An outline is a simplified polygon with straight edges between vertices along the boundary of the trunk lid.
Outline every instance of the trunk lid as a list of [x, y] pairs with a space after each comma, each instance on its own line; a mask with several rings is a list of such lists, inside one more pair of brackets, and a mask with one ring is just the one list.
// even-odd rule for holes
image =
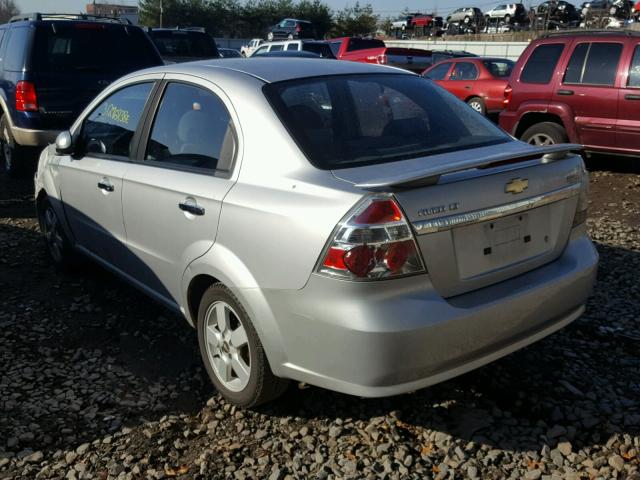
[[379, 165], [333, 171], [335, 176], [365, 189], [393, 192], [413, 228], [434, 288], [444, 297], [459, 295], [521, 274], [552, 261], [560, 255], [568, 240], [578, 200], [582, 168], [581, 158], [568, 152], [578, 146], [566, 145], [541, 149], [517, 142], [475, 149], [464, 153], [464, 158], [457, 152]]

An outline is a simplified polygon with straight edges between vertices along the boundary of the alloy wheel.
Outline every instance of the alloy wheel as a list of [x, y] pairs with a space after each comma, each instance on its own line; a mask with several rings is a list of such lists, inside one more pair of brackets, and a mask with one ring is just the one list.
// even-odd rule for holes
[[554, 140], [548, 135], [547, 135], [543, 133], [537, 133], [530, 138], [528, 143], [533, 145], [540, 146], [544, 146], [551, 145], [555, 144]]
[[482, 105], [477, 101], [473, 101], [469, 103], [469, 106], [479, 113], [482, 113], [483, 111]]
[[56, 214], [50, 205], [46, 207], [43, 218], [43, 226], [45, 241], [53, 260], [59, 263], [62, 261], [62, 255], [64, 246], [64, 242], [60, 228], [60, 225]]
[[251, 372], [251, 365], [250, 348], [246, 330], [236, 313], [230, 305], [222, 300], [212, 304], [208, 309], [205, 316], [205, 329], [206, 349], [210, 365], [219, 381], [229, 390], [235, 392], [242, 391], [248, 384]]

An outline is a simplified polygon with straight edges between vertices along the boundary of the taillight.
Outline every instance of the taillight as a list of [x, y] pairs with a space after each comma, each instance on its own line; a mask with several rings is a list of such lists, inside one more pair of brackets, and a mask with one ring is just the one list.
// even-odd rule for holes
[[385, 54], [381, 54], [377, 56], [377, 63], [379, 64], [383, 64], [383, 65], [387, 64], [387, 55]]
[[507, 85], [505, 88], [504, 92], [503, 107], [507, 108], [511, 101], [512, 97], [512, 89], [511, 85]]
[[[573, 227], [577, 226], [585, 222], [587, 218], [589, 202], [588, 203], [589, 185], [589, 175], [582, 161], [582, 166], [578, 175], [580, 179], [581, 186], [578, 199], [578, 203], [576, 209], [573, 222]], [[576, 174], [570, 174], [571, 176]]]
[[397, 203], [392, 196], [377, 195], [367, 197], [345, 216], [336, 228], [328, 245], [322, 255], [317, 269], [319, 273], [338, 278], [352, 280], [371, 280], [417, 273], [425, 271], [411, 228]]
[[301, 31], [301, 27], [300, 26], [296, 26], [296, 32], [300, 32]]
[[38, 111], [37, 97], [34, 84], [32, 82], [24, 81], [19, 81], [16, 86], [16, 110], [21, 111]]

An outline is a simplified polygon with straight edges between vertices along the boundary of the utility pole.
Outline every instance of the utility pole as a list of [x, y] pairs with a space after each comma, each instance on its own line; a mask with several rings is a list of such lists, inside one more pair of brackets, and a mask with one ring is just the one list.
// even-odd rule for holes
[[163, 26], [163, 0], [160, 0], [160, 16], [159, 27], [162, 28]]

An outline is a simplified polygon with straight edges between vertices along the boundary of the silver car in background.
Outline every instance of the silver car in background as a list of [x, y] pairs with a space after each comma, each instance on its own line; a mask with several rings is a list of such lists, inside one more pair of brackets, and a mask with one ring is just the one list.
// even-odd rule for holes
[[61, 269], [73, 265], [81, 252], [180, 314], [197, 328], [200, 351], [210, 378], [222, 395], [239, 406], [253, 406], [281, 395], [290, 379], [364, 397], [391, 396], [432, 385], [485, 364], [548, 335], [580, 317], [595, 277], [598, 256], [585, 230], [588, 178], [575, 145], [556, 145], [540, 149], [515, 140], [442, 89], [419, 76], [397, 69], [349, 62], [295, 59], [232, 60], [177, 64], [130, 74], [101, 93], [71, 127], [41, 154], [35, 182], [38, 216], [50, 257]]

